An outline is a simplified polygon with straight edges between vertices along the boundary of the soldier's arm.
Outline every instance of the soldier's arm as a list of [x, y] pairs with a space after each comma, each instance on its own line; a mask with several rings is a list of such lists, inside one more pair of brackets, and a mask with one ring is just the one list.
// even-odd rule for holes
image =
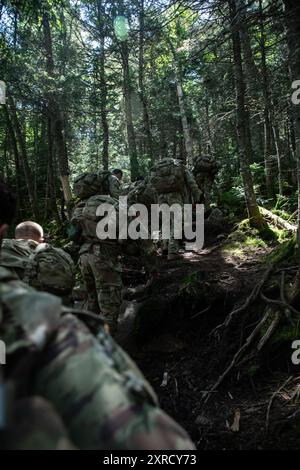
[[121, 194], [121, 186], [120, 182], [116, 176], [112, 175], [111, 175], [109, 179], [109, 188], [110, 196], [114, 198], [118, 199]]
[[154, 392], [138, 370], [128, 357], [102, 329], [97, 339], [92, 336], [85, 326], [71, 315], [67, 315], [62, 320], [56, 337], [48, 347], [42, 362], [42, 366], [36, 376], [34, 392], [38, 393], [53, 403], [65, 422], [72, 442], [80, 449], [129, 450], [149, 449], [154, 450], [189, 450], [195, 448], [184, 430], [171, 419], [158, 407]]
[[202, 192], [201, 191], [198, 186], [194, 177], [190, 170], [186, 169], [185, 172], [186, 183], [187, 185], [190, 189], [194, 199], [194, 202], [197, 203], [200, 201]]

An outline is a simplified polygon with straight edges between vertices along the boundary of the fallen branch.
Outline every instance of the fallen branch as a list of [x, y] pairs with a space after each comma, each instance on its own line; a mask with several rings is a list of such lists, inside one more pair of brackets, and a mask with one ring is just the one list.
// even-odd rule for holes
[[270, 220], [275, 226], [293, 233], [297, 233], [297, 226], [289, 223], [289, 222], [280, 217], [276, 215], [270, 211], [262, 207], [259, 207], [260, 211], [265, 218], [270, 219]]
[[208, 307], [201, 311], [195, 314], [191, 317], [190, 318], [190, 319], [194, 319], [210, 310], [211, 309], [211, 305], [208, 306]]
[[276, 396], [290, 381], [293, 377], [294, 376], [290, 376], [279, 388], [279, 389], [275, 391], [272, 395], [268, 405], [266, 419], [266, 432], [268, 431], [269, 423], [270, 412], [272, 404]]

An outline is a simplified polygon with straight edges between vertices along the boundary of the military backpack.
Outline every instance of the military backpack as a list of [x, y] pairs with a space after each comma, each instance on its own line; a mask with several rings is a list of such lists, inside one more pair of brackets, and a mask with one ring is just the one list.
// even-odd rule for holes
[[150, 182], [159, 195], [160, 194], [174, 192], [182, 192], [184, 188], [185, 182], [185, 171], [184, 162], [170, 158], [167, 158], [162, 160], [152, 169]]
[[107, 203], [113, 210], [110, 214], [110, 220], [111, 224], [116, 223], [116, 237], [118, 234], [118, 223], [119, 201], [107, 195], [95, 195], [77, 205], [74, 211], [71, 222], [73, 224], [80, 227], [82, 231], [82, 235], [85, 241], [92, 241], [99, 242], [100, 240], [97, 234], [97, 227], [99, 222], [105, 217], [108, 224], [109, 219], [109, 214], [105, 213], [104, 215], [97, 215], [97, 209]]
[[95, 173], [86, 173], [82, 174], [75, 179], [73, 187], [73, 191], [75, 196], [81, 199], [85, 199], [92, 196], [96, 194], [100, 194], [109, 195], [109, 179], [112, 173], [108, 171], [102, 171]]
[[0, 256], [0, 265], [8, 269], [12, 269], [21, 278], [23, 278], [24, 272], [30, 256], [33, 253], [37, 246], [36, 242], [32, 240], [26, 240], [4, 239], [2, 245]]
[[56, 248], [49, 244], [43, 243], [38, 246], [30, 256], [26, 265], [24, 276], [23, 280], [31, 286], [39, 290], [48, 292], [60, 296], [66, 296], [70, 294], [75, 284], [75, 266], [70, 256], [63, 250], [59, 248]]

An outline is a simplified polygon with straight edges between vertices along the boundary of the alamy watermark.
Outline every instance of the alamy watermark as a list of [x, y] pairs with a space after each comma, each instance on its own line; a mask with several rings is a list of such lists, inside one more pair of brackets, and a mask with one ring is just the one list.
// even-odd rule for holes
[[0, 365], [5, 365], [6, 363], [6, 346], [4, 342], [0, 340]]
[[6, 102], [6, 86], [5, 82], [0, 80], [0, 104], [4, 104], [5, 106]]
[[104, 203], [98, 206], [96, 216], [102, 218], [97, 224], [96, 232], [97, 236], [100, 240], [124, 240], [128, 239], [135, 240], [141, 239], [146, 240], [168, 240], [172, 239], [179, 240], [187, 240], [186, 246], [187, 250], [202, 250], [204, 243], [204, 204], [199, 204], [195, 205], [189, 204], [182, 205], [178, 203], [172, 205], [164, 204], [152, 204], [150, 211], [144, 204], [135, 204], [128, 206], [126, 196], [119, 198], [118, 211], [111, 203]]
[[291, 86], [293, 90], [295, 90], [292, 94], [291, 100], [294, 105], [299, 105], [300, 103], [300, 80], [295, 80], [294, 82], [293, 80], [292, 86]]

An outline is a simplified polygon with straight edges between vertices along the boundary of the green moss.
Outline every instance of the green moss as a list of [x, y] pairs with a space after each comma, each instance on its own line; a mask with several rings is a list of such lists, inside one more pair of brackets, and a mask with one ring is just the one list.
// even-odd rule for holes
[[254, 377], [257, 373], [259, 369], [259, 365], [257, 364], [254, 364], [250, 365], [250, 366], [248, 370], [248, 374], [250, 377]]
[[276, 264], [281, 262], [284, 261], [289, 261], [293, 259], [296, 253], [296, 249], [297, 245], [296, 240], [296, 236], [293, 236], [293, 238], [289, 240], [282, 243], [271, 252], [273, 253], [268, 254], [265, 259], [267, 263], [271, 262]]
[[299, 326], [298, 321], [296, 325], [286, 324], [284, 324], [280, 327], [278, 328], [273, 337], [271, 341], [271, 344], [286, 343], [290, 343], [296, 339], [298, 339], [299, 331]]
[[271, 241], [277, 240], [278, 236], [276, 232], [272, 230], [268, 227], [260, 231], [250, 226], [249, 219], [244, 219], [237, 225], [235, 231], [231, 233], [226, 244], [224, 245], [223, 250], [225, 252], [237, 255], [242, 255], [246, 251], [250, 251], [257, 248], [268, 248], [268, 242]]

